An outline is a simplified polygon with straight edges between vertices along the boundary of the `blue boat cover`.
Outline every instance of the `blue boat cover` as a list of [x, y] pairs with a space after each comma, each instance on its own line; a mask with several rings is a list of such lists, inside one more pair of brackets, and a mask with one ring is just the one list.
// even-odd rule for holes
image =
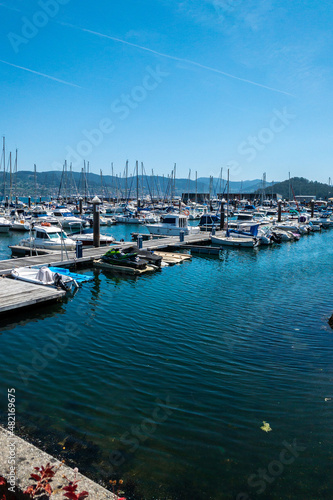
[[55, 267], [49, 267], [49, 268], [52, 272], [61, 274], [69, 276], [74, 279], [78, 283], [80, 283], [93, 280], [95, 276], [92, 276], [81, 274], [70, 272], [68, 269]]

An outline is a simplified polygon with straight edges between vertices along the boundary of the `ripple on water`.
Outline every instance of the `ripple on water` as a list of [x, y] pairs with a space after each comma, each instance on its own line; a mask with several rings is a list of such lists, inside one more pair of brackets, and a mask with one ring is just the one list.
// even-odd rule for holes
[[[306, 448], [266, 490], [264, 496], [273, 500], [284, 498], [326, 498], [331, 479], [326, 475], [324, 489], [322, 472], [332, 458], [329, 433], [332, 426], [333, 382], [333, 334], [326, 324], [333, 311], [330, 292], [333, 275], [333, 231], [302, 238], [298, 243], [247, 252], [224, 250], [219, 257], [194, 257], [192, 262], [164, 269], [159, 273], [137, 279], [126, 279], [95, 271], [95, 281], [83, 285], [74, 298], [3, 326], [0, 337], [0, 376], [4, 386], [18, 387], [17, 412], [57, 432], [79, 436], [95, 443], [106, 461], [111, 450], [120, 450], [125, 459], [116, 472], [127, 478], [138, 478], [145, 498], [208, 498], [213, 499], [236, 498], [243, 490], [252, 498], [260, 498], [247, 481], [261, 467], [266, 467], [279, 456], [284, 442], [301, 441]], [[54, 344], [58, 334], [64, 334], [65, 341], [57, 345], [57, 353], [51, 356], [50, 344]], [[264, 420], [270, 423], [273, 432], [264, 433], [260, 428]], [[6, 255], [9, 240], [1, 238], [0, 251]], [[154, 421], [158, 412], [164, 419]], [[146, 423], [146, 435], [141, 426]], [[23, 372], [30, 376], [24, 381]]]

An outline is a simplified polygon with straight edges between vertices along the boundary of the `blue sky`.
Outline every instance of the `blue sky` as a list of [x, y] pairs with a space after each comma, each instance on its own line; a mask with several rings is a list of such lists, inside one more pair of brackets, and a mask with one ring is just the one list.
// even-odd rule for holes
[[86, 159], [92, 172], [110, 174], [112, 161], [116, 172], [123, 172], [127, 159], [131, 173], [137, 160], [144, 163], [147, 173], [169, 174], [176, 162], [178, 177], [196, 176], [218, 175], [229, 167], [231, 180], [259, 179], [265, 171], [269, 181], [286, 179], [290, 170], [292, 176], [301, 176], [325, 182], [333, 175], [333, 124], [332, 45], [333, 6], [329, 1], [219, 0], [144, 0], [140, 1], [122, 0], [86, 2], [82, 0], [0, 0], [1, 32], [0, 72], [1, 76], [0, 133], [6, 137], [7, 151], [19, 149], [19, 169], [32, 170], [35, 162], [38, 170], [61, 169], [65, 158], [78, 172]]

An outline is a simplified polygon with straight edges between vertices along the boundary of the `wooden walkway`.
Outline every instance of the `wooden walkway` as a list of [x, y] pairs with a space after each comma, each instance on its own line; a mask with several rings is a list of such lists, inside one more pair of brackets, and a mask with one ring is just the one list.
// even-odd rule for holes
[[[83, 248], [83, 258], [76, 258], [75, 251], [62, 252], [64, 253], [52, 251], [46, 254], [28, 257], [22, 257], [0, 261], [0, 276], [9, 274], [12, 269], [18, 267], [45, 265], [45, 266], [64, 267], [68, 267], [77, 264], [88, 266], [92, 265], [93, 260], [98, 259], [105, 254], [110, 247], [106, 246], [97, 248]], [[211, 235], [207, 232], [201, 232], [198, 234], [185, 236], [184, 242], [180, 242], [179, 237], [172, 236], [144, 241], [142, 243], [142, 248], [148, 250], [186, 249], [186, 244], [189, 244], [189, 250], [192, 245], [198, 245], [208, 243]], [[120, 243], [118, 242], [112, 247], [125, 249], [137, 244], [135, 242], [126, 242]], [[216, 236], [220, 233], [216, 232]]]
[[0, 314], [15, 310], [21, 308], [41, 303], [58, 300], [64, 296], [66, 292], [62, 290], [58, 290], [53, 288], [34, 284], [8, 278], [2, 278], [0, 281]]

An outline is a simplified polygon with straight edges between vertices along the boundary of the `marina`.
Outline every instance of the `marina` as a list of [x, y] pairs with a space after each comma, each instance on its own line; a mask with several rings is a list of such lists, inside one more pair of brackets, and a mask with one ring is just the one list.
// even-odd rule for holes
[[1, 0], [0, 11], [2, 15], [0, 197], [0, 500], [331, 500], [333, 488], [332, 466], [333, 388], [333, 267], [332, 82], [332, 3], [275, 1], [243, 2], [213, 0], [90, 2]]
[[[274, 483], [271, 498], [289, 498], [290, 484], [303, 496], [313, 489], [324, 498], [330, 487], [330, 482], [322, 483], [320, 474], [313, 471], [310, 457], [316, 454], [318, 462], [324, 465], [330, 452], [326, 429], [331, 429], [332, 418], [330, 410], [332, 337], [327, 321], [332, 312], [329, 290], [332, 272], [332, 231], [302, 237], [298, 242], [242, 250], [224, 249], [217, 255], [192, 256], [191, 261], [138, 277], [104, 272], [85, 263], [83, 272], [92, 276], [93, 280], [83, 285], [74, 296], [17, 314], [13, 319], [1, 319], [0, 377], [5, 384], [20, 386], [19, 412], [23, 435], [31, 441], [43, 439], [50, 453], [74, 466], [80, 461], [80, 471], [93, 479], [122, 477], [127, 484], [135, 484], [134, 498], [153, 498], [158, 484], [163, 497], [194, 499], [197, 492], [207, 491], [208, 497], [216, 499], [222, 491], [225, 498], [233, 499], [242, 494], [256, 498], [257, 487], [248, 479], [280, 453], [284, 442], [299, 445], [299, 456]], [[7, 270], [18, 261], [51, 265], [50, 259], [61, 262], [61, 253], [7, 260]], [[106, 248], [83, 249], [83, 258], [91, 259], [104, 253]], [[157, 401], [167, 410], [163, 424], [154, 420]], [[5, 235], [0, 238], [0, 252], [5, 252], [9, 237]], [[130, 234], [131, 228], [117, 229], [117, 239]], [[264, 419], [273, 430], [265, 434], [260, 428]], [[320, 287], [320, 294], [308, 294], [314, 282]], [[115, 451], [122, 459], [115, 465], [110, 457]], [[8, 371], [8, 353], [16, 369]], [[184, 243], [172, 241], [184, 253]], [[0, 282], [19, 283], [4, 277]], [[169, 249], [167, 253], [171, 257], [179, 253]], [[182, 305], [182, 318], [178, 312], [179, 300]], [[199, 235], [208, 241], [209, 234], [205, 233]], [[256, 300], [246, 300], [250, 292]], [[39, 426], [35, 431], [31, 421]], [[315, 257], [316, 267], [310, 266]]]

